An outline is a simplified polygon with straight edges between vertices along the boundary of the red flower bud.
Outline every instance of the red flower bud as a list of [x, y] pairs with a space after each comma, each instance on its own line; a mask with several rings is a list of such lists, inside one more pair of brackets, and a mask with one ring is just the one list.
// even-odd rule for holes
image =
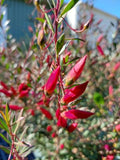
[[60, 115], [60, 111], [59, 107], [56, 111], [56, 117], [58, 120]]
[[97, 40], [97, 45], [99, 45], [99, 44], [102, 40], [104, 36], [103, 35], [103, 34], [99, 36]]
[[21, 91], [19, 95], [19, 98], [27, 97], [29, 92], [29, 90], [23, 90], [25, 91]]
[[70, 85], [77, 80], [80, 76], [82, 72], [85, 65], [86, 60], [87, 56], [86, 54], [84, 57], [79, 60], [71, 70], [70, 70], [65, 79], [65, 86], [69, 86]]
[[106, 160], [114, 160], [115, 156], [114, 158], [114, 155], [107, 155]]
[[61, 150], [64, 149], [64, 144], [61, 144], [60, 147]]
[[50, 112], [47, 110], [41, 107], [40, 108], [41, 111], [46, 117], [47, 118], [50, 120], [54, 119], [53, 118]]
[[105, 56], [105, 55], [100, 45], [97, 45], [97, 49], [101, 56]]
[[120, 62], [117, 62], [114, 67], [113, 71], [117, 71], [120, 66]]
[[44, 90], [45, 94], [51, 95], [54, 91], [56, 87], [57, 82], [59, 77], [60, 71], [60, 67], [58, 66], [51, 74], [46, 83], [44, 87]]
[[23, 83], [21, 83], [18, 88], [18, 92], [20, 92], [24, 90], [27, 90], [29, 87], [28, 88], [27, 84]]
[[48, 125], [46, 129], [49, 133], [50, 132], [52, 131], [52, 126]]
[[64, 116], [69, 119], [73, 120], [78, 119], [85, 119], [93, 115], [94, 113], [87, 111], [80, 110], [74, 109], [70, 109], [72, 110], [66, 111], [64, 112]]
[[109, 87], [109, 95], [112, 96], [113, 94], [113, 88], [111, 84]]
[[64, 96], [61, 100], [61, 103], [64, 104], [68, 104], [68, 103], [73, 101], [77, 98], [83, 94], [87, 86], [88, 82], [88, 81], [84, 83], [76, 86], [70, 89], [67, 89], [67, 90]]
[[54, 138], [58, 135], [55, 133], [56, 132], [52, 133], [51, 137], [52, 135], [52, 138]]
[[74, 131], [77, 127], [78, 123], [73, 123], [69, 126], [68, 126], [67, 130], [69, 131], [67, 132], [71, 132], [70, 133]]

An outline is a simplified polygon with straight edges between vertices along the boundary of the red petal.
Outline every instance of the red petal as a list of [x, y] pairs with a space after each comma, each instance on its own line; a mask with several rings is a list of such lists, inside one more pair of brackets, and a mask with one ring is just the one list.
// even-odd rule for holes
[[60, 115], [57, 123], [57, 125], [62, 127], [65, 128], [66, 128], [67, 124], [67, 120], [65, 119], [61, 116]]

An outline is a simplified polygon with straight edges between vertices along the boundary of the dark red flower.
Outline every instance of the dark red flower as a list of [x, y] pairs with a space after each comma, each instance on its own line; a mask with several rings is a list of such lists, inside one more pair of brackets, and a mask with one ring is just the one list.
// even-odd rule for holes
[[[23, 109], [23, 107], [16, 105], [9, 105], [9, 107], [10, 109], [15, 111]], [[6, 108], [6, 105], [2, 105], [3, 108]]]

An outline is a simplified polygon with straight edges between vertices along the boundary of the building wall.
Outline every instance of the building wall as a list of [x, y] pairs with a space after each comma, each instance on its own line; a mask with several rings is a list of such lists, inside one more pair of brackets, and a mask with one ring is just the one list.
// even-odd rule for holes
[[[87, 34], [87, 38], [89, 45], [90, 47], [91, 45], [93, 49], [94, 48], [96, 44], [96, 41], [100, 34], [102, 34], [106, 36], [109, 43], [112, 43], [112, 37], [116, 30], [117, 26], [117, 17], [111, 15], [95, 8], [93, 8], [85, 4], [80, 1], [79, 1], [77, 5], [72, 9], [68, 12], [67, 17], [68, 22], [72, 27], [76, 29], [76, 28], [80, 29], [81, 24], [87, 22], [90, 18], [91, 14], [95, 15], [94, 16], [94, 21], [90, 28], [88, 29]], [[98, 28], [96, 28], [96, 23], [100, 21], [101, 19], [101, 23], [98, 26]], [[76, 37], [75, 33], [74, 34]]]
[[7, 0], [5, 1], [7, 8], [7, 19], [10, 20], [9, 27], [10, 25], [10, 29], [9, 32], [13, 37], [14, 38], [19, 41], [20, 40], [22, 39], [27, 35], [31, 36], [31, 33], [29, 33], [28, 28], [28, 26], [30, 26], [34, 27], [34, 22], [33, 18], [32, 13], [34, 10], [34, 5], [32, 4], [27, 4], [22, 0]]

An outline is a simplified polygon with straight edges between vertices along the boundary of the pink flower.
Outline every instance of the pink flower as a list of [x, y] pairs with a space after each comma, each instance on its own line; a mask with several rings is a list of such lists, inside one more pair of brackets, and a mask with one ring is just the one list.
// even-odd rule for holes
[[105, 144], [104, 147], [105, 150], [110, 151], [110, 146], [107, 144]]
[[69, 126], [68, 126], [67, 130], [69, 130], [67, 131], [71, 133], [72, 132], [77, 128], [78, 124], [79, 123], [73, 123]]
[[115, 126], [115, 130], [118, 132], [120, 132], [120, 124], [119, 124]]
[[[23, 107], [16, 105], [9, 105], [9, 108], [12, 110], [17, 111], [23, 109]], [[4, 108], [6, 108], [6, 105], [1, 106]]]
[[63, 113], [65, 117], [72, 120], [81, 119], [85, 119], [93, 115], [94, 113], [87, 111], [80, 110], [74, 109], [70, 109], [72, 110], [66, 111]]
[[46, 117], [47, 118], [50, 120], [54, 119], [53, 118], [50, 112], [47, 110], [41, 107], [40, 108], [41, 111]]
[[61, 150], [64, 149], [64, 144], [61, 144], [60, 147]]
[[59, 77], [60, 71], [60, 67], [58, 66], [51, 74], [46, 83], [44, 87], [44, 90], [45, 94], [51, 95], [54, 91], [56, 87], [57, 82]]
[[105, 55], [100, 45], [97, 45], [97, 49], [101, 56], [105, 56]]
[[57, 125], [62, 127], [65, 128], [67, 127], [67, 120], [62, 117], [63, 116], [59, 116], [59, 118], [57, 124]]
[[77, 98], [83, 94], [87, 86], [88, 82], [89, 81], [86, 82], [81, 84], [74, 87], [70, 89], [67, 89], [67, 90], [64, 96], [62, 97], [61, 102], [63, 104], [68, 104], [68, 103], [73, 101]]
[[85, 65], [86, 60], [87, 56], [86, 54], [84, 57], [79, 60], [71, 70], [70, 70], [65, 79], [65, 86], [68, 86], [75, 82], [80, 76], [82, 72]]
[[50, 132], [52, 131], [52, 126], [50, 125], [48, 125], [46, 129], [49, 133]]

